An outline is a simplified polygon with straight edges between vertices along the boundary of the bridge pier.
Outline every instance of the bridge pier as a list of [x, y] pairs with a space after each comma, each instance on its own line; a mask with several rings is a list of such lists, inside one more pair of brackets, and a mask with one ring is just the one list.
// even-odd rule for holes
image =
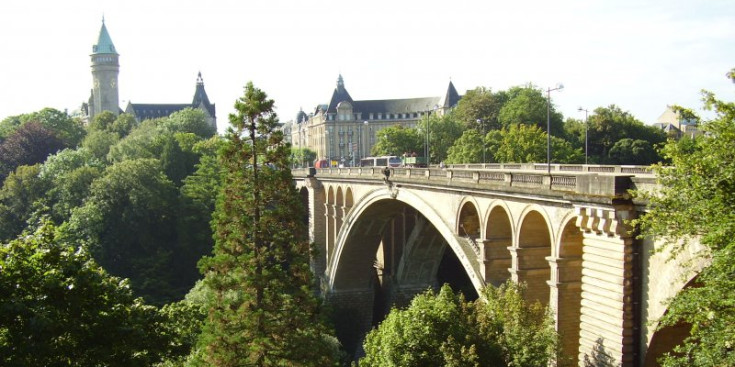
[[337, 336], [346, 351], [355, 353], [354, 357], [359, 357], [362, 353], [362, 346], [365, 335], [372, 329], [373, 312], [375, 293], [373, 289], [351, 289], [327, 292], [325, 299], [326, 303], [332, 308], [332, 314]]
[[481, 241], [479, 261], [480, 259], [480, 268], [481, 274], [485, 283], [498, 287], [510, 278], [509, 270], [513, 264], [508, 250], [512, 245], [512, 239], [508, 237], [506, 238], [496, 238], [486, 239]]
[[582, 292], [580, 334], [579, 365], [630, 366], [637, 366], [638, 354], [637, 335], [640, 331], [637, 322], [637, 301], [633, 290], [636, 286], [635, 273], [634, 237], [623, 221], [632, 218], [634, 212], [631, 208], [599, 209], [577, 207], [577, 224], [583, 231], [582, 272], [581, 286]]

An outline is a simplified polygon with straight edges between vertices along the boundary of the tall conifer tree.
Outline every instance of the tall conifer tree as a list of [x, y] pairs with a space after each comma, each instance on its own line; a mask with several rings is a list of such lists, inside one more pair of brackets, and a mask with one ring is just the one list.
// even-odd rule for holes
[[332, 339], [319, 314], [319, 302], [313, 293], [306, 225], [301, 221], [303, 208], [293, 184], [289, 163], [290, 147], [285, 143], [281, 132], [275, 130], [278, 119], [273, 109], [274, 101], [250, 82], [245, 88], [245, 95], [235, 102], [236, 113], [229, 115], [231, 125], [226, 136], [226, 144], [220, 152], [220, 164], [224, 171], [224, 184], [218, 200], [213, 222], [215, 238], [214, 256], [204, 258], [200, 264], [205, 280], [213, 295], [209, 305], [209, 314], [198, 346], [205, 366], [322, 366], [335, 365]]

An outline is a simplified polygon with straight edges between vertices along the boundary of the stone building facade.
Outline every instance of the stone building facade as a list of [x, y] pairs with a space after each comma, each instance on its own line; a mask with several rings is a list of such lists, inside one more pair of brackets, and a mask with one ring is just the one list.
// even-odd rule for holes
[[318, 159], [326, 159], [334, 165], [352, 166], [359, 163], [360, 158], [368, 156], [381, 130], [387, 127], [398, 125], [413, 129], [424, 116], [433, 113], [443, 115], [456, 106], [460, 98], [451, 80], [444, 95], [432, 97], [376, 100], [354, 100], [345, 88], [343, 77], [339, 75], [336, 87], [328, 104], [318, 104], [309, 115], [301, 109], [293, 121], [283, 126], [284, 134], [289, 138], [294, 148], [307, 148], [316, 152]]

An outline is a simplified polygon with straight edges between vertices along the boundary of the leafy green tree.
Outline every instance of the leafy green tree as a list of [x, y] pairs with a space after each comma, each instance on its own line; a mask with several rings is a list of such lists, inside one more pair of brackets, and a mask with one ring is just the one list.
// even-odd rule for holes
[[[542, 90], [530, 84], [522, 87], [516, 87], [510, 88], [507, 92], [509, 100], [502, 107], [499, 114], [499, 121], [502, 128], [508, 128], [513, 125], [519, 124], [534, 125], [546, 132], [547, 126], [547, 100], [543, 90]], [[552, 136], [563, 136], [563, 118], [561, 114], [555, 110], [553, 104], [550, 108], [550, 120]]]
[[[670, 165], [654, 165], [659, 182], [658, 193], [638, 193], [649, 202], [649, 212], [638, 222], [642, 227], [644, 235], [660, 238], [674, 254], [684, 251], [693, 251], [690, 244], [697, 239], [707, 249], [695, 254], [710, 260], [711, 264], [703, 269], [696, 279], [698, 286], [685, 288], [670, 301], [667, 313], [661, 318], [659, 328], [685, 323], [691, 325], [690, 335], [660, 362], [665, 366], [735, 366], [735, 308], [732, 303], [735, 290], [735, 219], [733, 212], [735, 203], [735, 103], [718, 100], [712, 93], [704, 91], [705, 108], [716, 111], [716, 118], [703, 124], [702, 128], [707, 134], [682, 144], [671, 142], [664, 147], [664, 155], [671, 161]], [[735, 83], [735, 68], [728, 75]]]
[[112, 132], [111, 128], [115, 121], [117, 116], [110, 111], [103, 111], [94, 116], [87, 127], [91, 131], [103, 131]]
[[108, 153], [110, 152], [111, 147], [118, 143], [120, 139], [118, 133], [98, 130], [93, 130], [88, 133], [82, 142], [82, 147], [86, 149], [96, 157], [101, 160], [106, 161]]
[[589, 124], [588, 137], [590, 157], [594, 157], [593, 161], [606, 164], [609, 163], [616, 163], [615, 159], [610, 157], [610, 151], [618, 141], [626, 138], [647, 141], [653, 148], [666, 141], [665, 133], [656, 127], [645, 125], [628, 112], [615, 105], [610, 106], [596, 108], [593, 114], [589, 116], [588, 122]]
[[171, 181], [161, 172], [160, 163], [154, 159], [125, 160], [108, 167], [101, 177], [92, 182], [89, 195], [82, 206], [74, 209], [69, 220], [61, 229], [69, 238], [88, 243], [91, 253], [100, 264], [113, 275], [129, 278], [135, 292], [154, 304], [162, 304], [181, 297], [195, 280], [183, 279], [169, 269], [175, 267], [178, 250], [176, 238], [176, 224], [177, 190]]
[[444, 285], [436, 296], [431, 290], [414, 298], [406, 310], [393, 309], [382, 323], [367, 335], [364, 343], [365, 357], [360, 360], [360, 366], [545, 366], [555, 361], [558, 354], [558, 336], [554, 329], [553, 320], [540, 303], [529, 304], [523, 299], [524, 287], [509, 282], [498, 288], [489, 287], [483, 291], [484, 297], [473, 302], [465, 302], [463, 298], [454, 294], [448, 285]]
[[367, 334], [364, 345], [365, 357], [361, 359], [359, 365], [368, 367], [397, 366], [409, 367], [414, 366], [445, 366], [447, 362], [456, 360], [458, 354], [464, 354], [460, 361], [478, 361], [477, 366], [492, 366], [501, 364], [500, 346], [492, 340], [484, 340], [472, 323], [474, 314], [470, 305], [466, 303], [462, 297], [455, 295], [448, 285], [444, 285], [438, 294], [430, 290], [415, 297], [408, 308], [404, 310], [393, 309], [379, 327]]
[[[482, 161], [483, 137], [477, 130], [471, 129], [465, 131], [460, 138], [455, 141], [453, 146], [449, 148], [446, 162], [454, 164], [467, 163], [478, 163]], [[486, 155], [486, 157], [490, 157], [492, 159], [493, 155]]]
[[6, 178], [0, 191], [0, 241], [6, 241], [14, 238], [18, 235], [26, 228], [27, 222], [31, 216], [34, 210], [35, 204], [43, 195], [48, 188], [44, 181], [39, 178], [40, 165], [35, 165], [31, 166], [20, 166]]
[[111, 276], [97, 264], [83, 248], [62, 241], [55, 235], [53, 225], [44, 222], [36, 232], [0, 246], [0, 339], [0, 365], [12, 366], [148, 366], [161, 360], [169, 349], [169, 336], [158, 332], [164, 321], [153, 307], [145, 305], [140, 298], [134, 297], [126, 281]]
[[61, 223], [69, 219], [72, 209], [79, 207], [90, 193], [91, 183], [102, 174], [105, 165], [87, 149], [79, 148], [75, 150], [65, 149], [54, 155], [49, 156], [40, 169], [39, 178], [44, 181], [48, 188], [44, 196], [43, 205], [48, 208], [50, 217], [55, 223]]
[[635, 165], [648, 165], [660, 161], [660, 158], [658, 154], [648, 141], [637, 139], [624, 138], [616, 142], [611, 149], [609, 155], [609, 161], [614, 164]]
[[415, 151], [422, 157], [426, 142], [427, 126], [429, 130], [430, 162], [438, 162], [446, 160], [449, 149], [459, 137], [463, 134], [464, 128], [449, 115], [440, 116], [433, 114], [426, 118], [420, 120], [417, 125], [416, 130], [419, 134], [420, 150]]
[[475, 129], [480, 132], [500, 129], [502, 126], [499, 119], [500, 111], [503, 106], [508, 100], [507, 92], [501, 91], [494, 93], [489, 88], [481, 87], [477, 87], [463, 95], [453, 112], [455, 119], [466, 127]]
[[312, 291], [313, 282], [309, 264], [309, 246], [305, 225], [301, 220], [303, 208], [293, 186], [289, 165], [289, 146], [283, 142], [282, 132], [276, 131], [277, 117], [273, 109], [274, 102], [262, 91], [247, 83], [243, 96], [235, 102], [236, 113], [230, 115], [231, 126], [228, 130], [225, 145], [220, 152], [220, 164], [224, 172], [223, 189], [218, 199], [213, 225], [215, 230], [215, 244], [213, 255], [202, 260], [201, 267], [205, 284], [213, 292], [208, 306], [208, 316], [198, 345], [204, 351], [203, 364], [221, 366], [283, 366], [287, 365], [324, 366], [335, 364], [334, 351], [328, 340], [329, 332], [320, 318], [319, 303]]
[[416, 129], [407, 128], [401, 125], [394, 125], [380, 130], [375, 145], [373, 145], [371, 154], [375, 156], [390, 155], [394, 155], [401, 156], [403, 153], [420, 151], [422, 145], [421, 140], [417, 133]]
[[162, 121], [161, 126], [165, 131], [176, 133], [192, 133], [201, 138], [206, 139], [211, 137], [216, 134], [215, 128], [207, 123], [204, 113], [201, 109], [186, 108], [186, 109], [173, 113]]
[[480, 335], [491, 335], [497, 338], [497, 342], [501, 347], [504, 365], [509, 366], [540, 366], [553, 365], [559, 356], [560, 349], [559, 342], [559, 336], [555, 331], [553, 319], [547, 311], [539, 302], [529, 303], [524, 299], [525, 287], [509, 281], [497, 288], [487, 286], [483, 291], [483, 296], [475, 302], [475, 322], [479, 330]]
[[292, 164], [298, 167], [308, 167], [310, 163], [316, 161], [316, 152], [310, 149], [306, 148], [296, 148], [292, 147], [291, 150]]
[[52, 131], [37, 122], [28, 122], [17, 128], [13, 133], [0, 143], [0, 179], [4, 179], [7, 175], [17, 167], [21, 165], [32, 165], [43, 162], [49, 154], [53, 154], [65, 147], [63, 141], [55, 136]]

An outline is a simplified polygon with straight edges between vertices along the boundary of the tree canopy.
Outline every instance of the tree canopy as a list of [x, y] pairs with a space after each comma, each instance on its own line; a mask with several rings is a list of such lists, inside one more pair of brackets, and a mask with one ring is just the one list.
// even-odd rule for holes
[[523, 299], [524, 287], [510, 282], [498, 288], [490, 287], [484, 290], [483, 298], [468, 303], [462, 297], [455, 294], [447, 284], [436, 294], [430, 290], [415, 297], [405, 310], [393, 309], [382, 323], [367, 335], [364, 343], [365, 357], [360, 360], [359, 366], [517, 366], [522, 367], [543, 366], [556, 361], [558, 350], [558, 336], [554, 330], [552, 318], [538, 302], [530, 304]]
[[224, 147], [220, 151], [220, 164], [223, 170], [224, 184], [217, 202], [213, 224], [215, 232], [214, 253], [200, 262], [205, 284], [212, 294], [207, 303], [208, 314], [199, 342], [203, 354], [199, 362], [203, 365], [232, 366], [250, 365], [255, 366], [326, 366], [336, 364], [334, 344], [328, 342], [331, 334], [320, 318], [319, 303], [314, 294], [309, 261], [310, 245], [307, 240], [305, 224], [301, 221], [303, 208], [292, 183], [289, 146], [283, 142], [282, 133], [275, 130], [278, 120], [273, 108], [274, 104], [263, 91], [248, 83], [243, 96], [236, 101]]
[[[715, 110], [716, 118], [701, 125], [706, 134], [695, 139], [678, 142], [671, 141], [665, 146], [663, 154], [672, 161], [670, 165], [655, 165], [655, 171], [658, 177], [660, 190], [656, 193], [638, 193], [649, 202], [649, 212], [638, 221], [645, 235], [662, 239], [671, 252], [692, 251], [692, 241], [699, 241], [707, 250], [695, 254], [710, 260], [711, 264], [703, 269], [696, 279], [697, 286], [685, 288], [670, 301], [667, 312], [660, 321], [660, 328], [685, 323], [691, 325], [690, 336], [661, 362], [666, 366], [735, 366], [735, 308], [732, 303], [735, 289], [735, 192], [735, 103], [718, 100], [712, 93], [704, 91], [705, 108]], [[728, 75], [735, 83], [735, 68]]]

